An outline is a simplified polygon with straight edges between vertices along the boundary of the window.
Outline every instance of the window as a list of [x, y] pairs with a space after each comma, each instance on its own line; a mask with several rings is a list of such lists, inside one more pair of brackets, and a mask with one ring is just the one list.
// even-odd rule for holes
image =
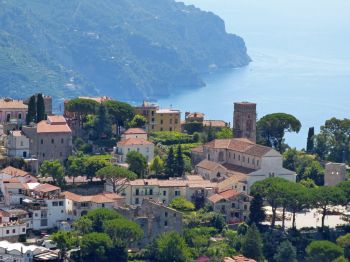
[[63, 206], [63, 201], [59, 201], [59, 206]]
[[23, 141], [21, 141], [20, 144], [21, 147], [25, 146], [24, 145]]
[[164, 217], [168, 217], [168, 213], [166, 211], [164, 215], [166, 216]]
[[243, 162], [245, 162], [245, 156], [243, 156]]
[[53, 201], [55, 202], [52, 202], [52, 206], [58, 206], [58, 202], [57, 201]]
[[51, 143], [54, 144], [54, 139], [51, 139]]
[[168, 221], [164, 221], [164, 226], [167, 227], [168, 225]]
[[161, 119], [160, 123], [163, 124], [163, 120]]
[[250, 160], [248, 156], [248, 165], [250, 162]]
[[135, 195], [139, 195], [139, 189], [136, 189], [135, 191]]
[[9, 234], [11, 232], [8, 230], [6, 230], [6, 234]]
[[25, 232], [25, 228], [22, 228], [22, 232]]
[[175, 124], [178, 124], [178, 119], [175, 119]]
[[175, 192], [175, 196], [180, 196], [180, 191], [176, 190]]
[[61, 144], [65, 143], [64, 142], [64, 139], [62, 137], [61, 139]]
[[172, 127], [170, 127], [169, 129], [170, 133], [172, 131]]
[[238, 155], [238, 159], [240, 162], [240, 155]]
[[247, 205], [244, 205], [244, 210], [247, 210]]
[[105, 206], [105, 204], [103, 202], [102, 205], [103, 209]]
[[22, 118], [22, 114], [20, 112], [18, 115], [18, 119], [21, 120]]
[[232, 203], [232, 208], [235, 208], [235, 203]]
[[246, 186], [243, 186], [243, 191], [247, 190], [246, 189]]
[[41, 144], [44, 144], [43, 139], [41, 139]]
[[137, 198], [136, 197], [135, 202], [136, 205], [139, 204], [139, 199]]
[[42, 157], [45, 157], [45, 153], [41, 154], [44, 156]]
[[153, 189], [149, 189], [149, 195], [153, 195]]
[[163, 191], [163, 196], [166, 196], [166, 191]]
[[14, 230], [13, 228], [12, 233], [15, 234], [16, 232], [15, 228]]

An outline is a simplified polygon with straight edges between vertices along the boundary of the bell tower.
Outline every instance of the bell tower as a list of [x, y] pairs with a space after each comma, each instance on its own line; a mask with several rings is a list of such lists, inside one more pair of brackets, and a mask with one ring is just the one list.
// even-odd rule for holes
[[246, 138], [250, 140], [255, 143], [256, 143], [256, 120], [257, 116], [256, 109], [256, 105], [255, 103], [245, 102], [237, 102], [239, 103], [234, 103], [234, 114], [233, 121], [234, 137], [237, 138]]

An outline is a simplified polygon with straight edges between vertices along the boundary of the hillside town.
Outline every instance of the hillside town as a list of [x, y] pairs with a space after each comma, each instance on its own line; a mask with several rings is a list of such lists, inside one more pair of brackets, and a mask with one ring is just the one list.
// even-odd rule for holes
[[[172, 250], [178, 254], [178, 261], [283, 261], [283, 252], [294, 252], [298, 259], [310, 255], [314, 239], [334, 240], [348, 236], [350, 216], [347, 206], [350, 199], [349, 163], [350, 159], [350, 120], [330, 119], [322, 126], [319, 135], [312, 126], [304, 149], [298, 150], [287, 145], [284, 139], [286, 132], [299, 132], [301, 124], [295, 117], [286, 113], [270, 114], [257, 119], [257, 103], [233, 101], [232, 109], [232, 124], [219, 119], [205, 119], [205, 112], [184, 112], [171, 108], [162, 108], [157, 104], [145, 101], [137, 107], [108, 97], [80, 97], [64, 100], [64, 115], [54, 114], [52, 97], [40, 93], [21, 100], [6, 98], [0, 100], [0, 261], [176, 261], [163, 258], [166, 251], [164, 245], [179, 245]], [[337, 241], [340, 250], [334, 258], [343, 257], [348, 260], [350, 241]], [[270, 232], [270, 239], [263, 232]]]

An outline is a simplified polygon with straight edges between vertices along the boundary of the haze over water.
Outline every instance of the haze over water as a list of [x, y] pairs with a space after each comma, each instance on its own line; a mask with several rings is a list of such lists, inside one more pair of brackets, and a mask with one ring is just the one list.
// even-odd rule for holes
[[295, 115], [302, 123], [303, 127], [299, 135], [287, 135], [287, 143], [291, 146], [301, 148], [305, 147], [308, 127], [315, 126], [316, 130], [330, 117], [350, 118], [350, 0], [322, 0], [314, 1], [292, 0], [186, 0], [186, 4], [192, 4], [204, 10], [211, 11], [220, 16], [225, 21], [228, 32], [237, 34], [244, 38], [250, 55], [253, 61], [249, 66], [239, 69], [231, 69], [213, 73], [205, 77], [207, 86], [165, 99], [158, 100], [161, 106], [166, 107], [172, 106], [183, 111], [200, 111], [205, 113], [207, 119], [222, 119], [232, 123], [233, 101], [250, 101], [258, 103], [258, 116], [276, 112], [285, 112]]

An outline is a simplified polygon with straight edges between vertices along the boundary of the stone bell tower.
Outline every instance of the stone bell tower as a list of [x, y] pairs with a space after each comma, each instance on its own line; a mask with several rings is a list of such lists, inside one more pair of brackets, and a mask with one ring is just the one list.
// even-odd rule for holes
[[256, 109], [256, 105], [255, 103], [245, 102], [237, 102], [239, 103], [234, 103], [234, 116], [233, 121], [234, 137], [237, 138], [246, 138], [250, 140], [255, 143], [256, 143], [256, 120], [257, 116]]

